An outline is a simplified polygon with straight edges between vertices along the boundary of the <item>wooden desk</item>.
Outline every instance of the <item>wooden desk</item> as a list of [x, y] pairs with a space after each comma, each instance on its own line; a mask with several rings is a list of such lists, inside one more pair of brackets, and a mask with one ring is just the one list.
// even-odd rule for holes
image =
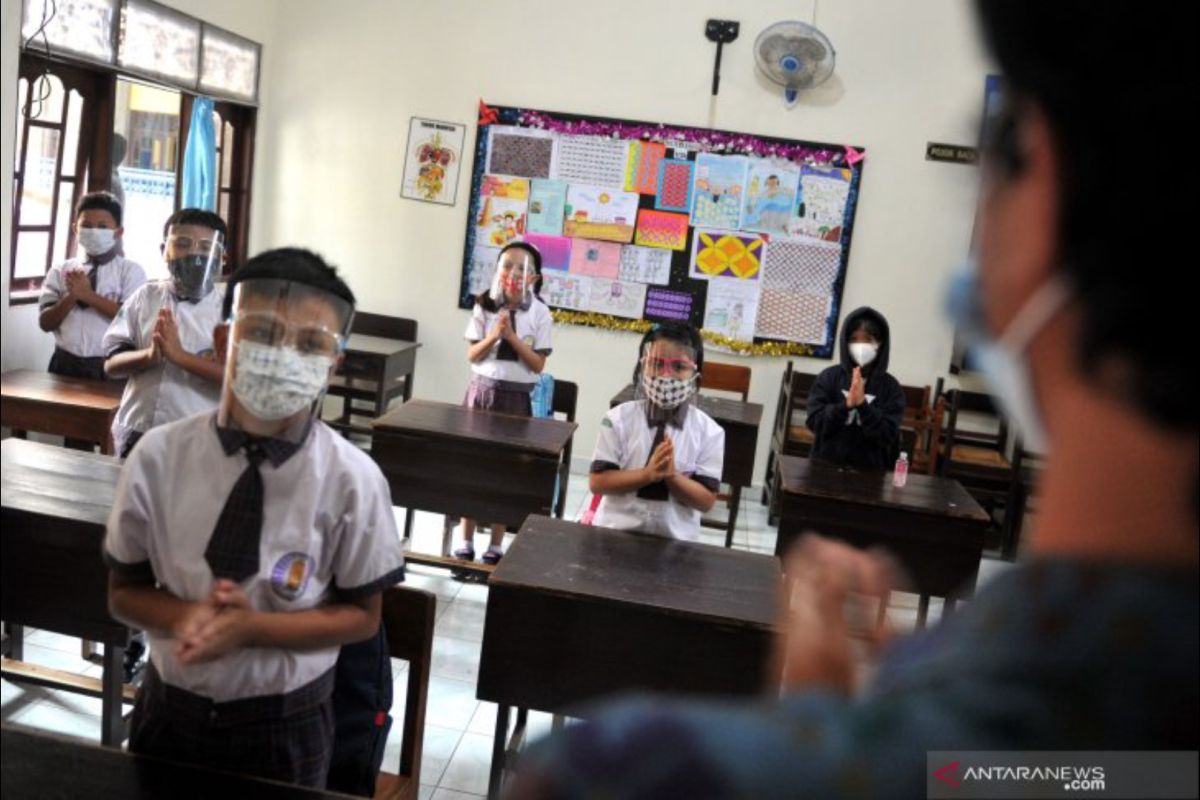
[[[758, 434], [763, 408], [760, 404], [731, 399], [699, 394], [694, 397], [696, 405], [715, 420], [725, 432], [725, 445], [722, 482], [730, 486], [729, 517], [724, 525], [715, 525], [726, 529], [726, 548], [731, 546], [737, 518], [742, 488], [752, 485]], [[634, 386], [629, 384], [610, 400], [610, 407], [636, 399]], [[714, 527], [706, 521], [706, 526]]]
[[406, 402], [412, 398], [416, 356], [421, 343], [353, 333], [348, 338], [345, 354], [337, 373], [343, 380], [337, 390], [329, 393], [344, 396], [347, 406], [356, 395], [353, 381], [366, 381], [374, 385], [374, 417], [384, 414], [391, 387], [403, 380], [402, 398]]
[[893, 487], [891, 472], [857, 471], [799, 457], [782, 455], [779, 459], [781, 498], [781, 512], [776, 550], [779, 555], [806, 530], [841, 539], [857, 547], [883, 546], [898, 557], [922, 598], [918, 621], [923, 624], [927, 613], [929, 594], [947, 598], [947, 609], [952, 608], [954, 598], [973, 593], [989, 517], [973, 498], [953, 479], [909, 473], [905, 488]]
[[[531, 418], [471, 409], [454, 404], [413, 399], [373, 422], [372, 454], [389, 481], [394, 504], [406, 507], [405, 536], [410, 539], [413, 514], [416, 509], [472, 518], [519, 528], [529, 514], [550, 514], [555, 498], [555, 486], [563, 451], [578, 425], [550, 418]], [[467, 562], [412, 553], [407, 556], [411, 562], [467, 568]]]
[[344, 798], [349, 796], [284, 783], [187, 765], [95, 746], [62, 737], [28, 732], [4, 725], [0, 733], [3, 756], [0, 762], [0, 791], [7, 800], [26, 798], [123, 798], [129, 800], [168, 798], [187, 800], [206, 798], [261, 798], [265, 799], [304, 798]]
[[4, 663], [4, 676], [14, 680], [50, 686], [102, 698], [102, 744], [119, 747], [124, 738], [122, 699], [133, 699], [122, 684], [124, 653], [131, 631], [108, 614], [108, 570], [100, 555], [105, 526], [113, 501], [121, 463], [116, 458], [9, 438], [0, 443], [0, 539], [3, 543], [0, 585], [0, 619], [15, 626], [31, 626], [105, 644], [101, 682], [71, 674], [21, 663], [20, 630], [13, 629], [11, 660]]
[[15, 431], [32, 431], [94, 442], [100, 446], [102, 453], [112, 454], [111, 428], [119, 406], [124, 386], [122, 382], [99, 381], [61, 376], [49, 373], [23, 369], [6, 372], [0, 375], [0, 424]]
[[769, 556], [532, 516], [491, 576], [477, 688], [478, 698], [498, 704], [489, 795], [497, 796], [504, 763], [510, 708], [520, 708], [514, 741], [523, 735], [524, 708], [579, 716], [585, 704], [621, 691], [642, 690], [695, 695], [756, 695], [769, 688], [768, 661], [771, 650], [781, 574], [778, 560]]

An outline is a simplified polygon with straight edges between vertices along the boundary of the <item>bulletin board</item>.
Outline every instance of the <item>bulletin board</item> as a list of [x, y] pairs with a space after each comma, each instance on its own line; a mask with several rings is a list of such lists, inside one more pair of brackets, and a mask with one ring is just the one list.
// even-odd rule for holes
[[499, 248], [513, 241], [528, 241], [542, 253], [542, 296], [557, 322], [642, 332], [657, 322], [686, 321], [700, 328], [707, 343], [716, 349], [748, 355], [832, 356], [865, 153], [862, 148], [707, 129], [480, 104], [459, 304], [470, 309], [477, 294], [489, 288]]

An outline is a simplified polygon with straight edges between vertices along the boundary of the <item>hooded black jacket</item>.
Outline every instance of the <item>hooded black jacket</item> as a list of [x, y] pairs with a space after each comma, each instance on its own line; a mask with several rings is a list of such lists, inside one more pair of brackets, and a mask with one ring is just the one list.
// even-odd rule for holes
[[[890, 330], [886, 319], [874, 309], [863, 307], [850, 313], [844, 321], [839, 342], [840, 364], [828, 368], [820, 373], [809, 394], [806, 425], [815, 433], [812, 458], [848, 466], [891, 469], [899, 455], [899, 432], [905, 404], [904, 394], [898, 381], [887, 372], [890, 350]], [[863, 317], [872, 319], [884, 333], [875, 360], [863, 371], [866, 394], [875, 398], [857, 409], [861, 423], [847, 424], [851, 410], [846, 407], [844, 390], [848, 392], [855, 363], [850, 356], [849, 345], [850, 335]]]

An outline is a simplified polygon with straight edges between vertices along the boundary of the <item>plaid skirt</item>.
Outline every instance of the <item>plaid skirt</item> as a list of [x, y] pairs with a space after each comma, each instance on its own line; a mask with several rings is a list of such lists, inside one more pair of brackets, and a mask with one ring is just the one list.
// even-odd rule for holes
[[129, 752], [317, 788], [325, 787], [333, 749], [334, 721], [332, 702], [334, 669], [303, 687], [287, 693], [218, 703], [202, 696], [164, 683], [151, 663], [139, 691], [131, 721]]

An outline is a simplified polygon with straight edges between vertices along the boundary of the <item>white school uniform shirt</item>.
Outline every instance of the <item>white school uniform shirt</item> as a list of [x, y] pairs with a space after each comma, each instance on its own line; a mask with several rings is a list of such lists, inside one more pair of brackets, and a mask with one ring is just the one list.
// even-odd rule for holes
[[[276, 468], [268, 458], [259, 465], [263, 484], [263, 518], [259, 571], [241, 584], [255, 610], [287, 613], [335, 603], [335, 589], [340, 597], [365, 597], [403, 580], [403, 552], [386, 479], [371, 458], [317, 420], [298, 451]], [[104, 556], [114, 571], [145, 574], [147, 567], [164, 590], [189, 602], [209, 598], [214, 578], [204, 555], [215, 524], [233, 487], [249, 463], [242, 449], [227, 456], [216, 433], [216, 412], [208, 412], [154, 429], [139, 442], [122, 470], [104, 542]], [[151, 658], [164, 682], [219, 702], [294, 691], [323, 676], [338, 661], [338, 646], [309, 650], [249, 647], [233, 650], [208, 663], [185, 665], [176, 660], [176, 640], [148, 630]]]
[[[80, 358], [102, 357], [106, 355], [101, 342], [112, 320], [91, 307], [83, 308], [77, 305], [67, 315], [53, 334], [58, 347]], [[95, 291], [100, 295], [119, 304], [126, 302], [135, 291], [146, 282], [145, 272], [139, 264], [116, 254], [108, 263], [97, 266]], [[40, 311], [56, 304], [67, 295], [66, 274], [71, 271], [89, 272], [93, 266], [80, 258], [72, 258], [52, 267], [46, 275], [38, 302]]]
[[[170, 308], [176, 320], [182, 347], [191, 354], [204, 355], [213, 352], [213, 330], [221, 318], [223, 288], [217, 287], [197, 303], [176, 300], [169, 281], [153, 281], [145, 284], [124, 303], [103, 337], [104, 354], [109, 356], [123, 349], [143, 349], [150, 346], [159, 309], [165, 307]], [[132, 432], [144, 433], [157, 426], [217, 408], [220, 397], [220, 385], [204, 379], [164, 360], [159, 366], [150, 368], [129, 377], [113, 427], [113, 437], [117, 453], [122, 452], [126, 437]]]
[[[623, 494], [603, 495], [592, 522], [598, 526], [647, 532], [689, 541], [699, 541], [701, 512], [671, 497], [666, 500], [640, 499], [635, 491]], [[601, 424], [591, 467], [592, 472], [615, 468], [623, 470], [641, 468], [648, 462], [656, 430], [647, 420], [645, 399], [621, 404], [609, 410]], [[673, 439], [675, 470], [712, 487], [718, 486], [722, 475], [725, 432], [713, 419], [694, 405], [688, 404], [681, 428], [669, 424], [665, 433]]]
[[[518, 310], [515, 319], [517, 336], [539, 354], [548, 356], [552, 351], [551, 330], [553, 317], [545, 303], [534, 297], [528, 310]], [[485, 358], [471, 365], [473, 373], [509, 384], [521, 384], [531, 389], [540, 377], [520, 360], [501, 360], [496, 358], [501, 342], [497, 342]], [[474, 307], [464, 335], [469, 342], [478, 342], [486, 338], [494, 326], [499, 315], [509, 311], [489, 312], [477, 303]]]

